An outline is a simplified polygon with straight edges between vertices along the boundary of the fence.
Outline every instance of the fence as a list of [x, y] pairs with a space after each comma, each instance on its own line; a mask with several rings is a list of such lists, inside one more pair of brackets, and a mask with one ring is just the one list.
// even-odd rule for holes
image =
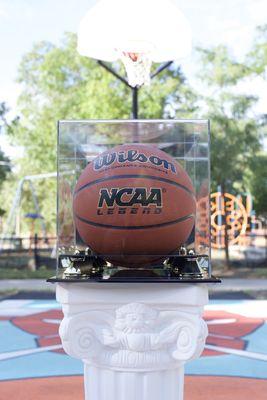
[[32, 237], [23, 237], [1, 238], [2, 244], [0, 252], [0, 267], [14, 267], [18, 268], [29, 267], [34, 270], [38, 269], [42, 266], [53, 269], [56, 265], [56, 237], [40, 237], [36, 234]]

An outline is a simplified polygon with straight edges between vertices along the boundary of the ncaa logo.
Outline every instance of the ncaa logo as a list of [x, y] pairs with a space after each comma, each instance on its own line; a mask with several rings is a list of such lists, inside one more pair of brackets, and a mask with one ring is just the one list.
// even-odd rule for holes
[[139, 205], [143, 207], [147, 207], [151, 205], [155, 205], [157, 207], [162, 207], [162, 188], [149, 188], [151, 189], [136, 187], [126, 187], [124, 188], [113, 188], [109, 189], [105, 188], [100, 189], [99, 195], [98, 208], [102, 208], [104, 205], [109, 208], [116, 205], [120, 207], [132, 207], [136, 205]]

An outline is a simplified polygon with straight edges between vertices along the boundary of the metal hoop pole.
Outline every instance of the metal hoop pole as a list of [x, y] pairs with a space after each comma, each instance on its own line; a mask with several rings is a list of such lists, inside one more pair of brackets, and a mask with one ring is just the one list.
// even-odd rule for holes
[[151, 74], [150, 78], [152, 79], [158, 75], [160, 73], [170, 66], [173, 62], [174, 61], [170, 61], [168, 62], [167, 62], [159, 66], [159, 68], [152, 74]]
[[105, 69], [114, 76], [121, 81], [130, 88], [132, 88], [132, 86], [130, 86], [127, 80], [121, 76], [112, 68], [108, 65], [102, 61], [101, 60], [97, 60], [97, 63], [102, 67]]
[[132, 90], [132, 118], [134, 119], [138, 119], [138, 92], [139, 88], [137, 87], [133, 87]]

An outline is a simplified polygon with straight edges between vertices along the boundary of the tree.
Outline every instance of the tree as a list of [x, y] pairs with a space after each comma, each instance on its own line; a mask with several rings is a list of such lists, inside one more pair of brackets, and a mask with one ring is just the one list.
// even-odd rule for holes
[[[267, 152], [260, 151], [259, 153], [255, 154], [250, 163], [250, 169], [251, 173], [249, 174], [248, 185], [254, 198], [254, 203], [255, 211], [260, 215], [264, 215], [266, 218], [267, 212], [267, 204], [266, 200], [267, 196]], [[267, 76], [267, 24], [259, 26], [256, 31], [256, 36], [251, 51], [247, 54], [246, 62], [250, 69], [250, 74], [253, 76], [259, 76], [266, 80]], [[267, 137], [267, 113], [266, 113], [260, 117], [261, 139], [266, 147]]]
[[246, 63], [252, 75], [259, 75], [266, 79], [267, 65], [267, 24], [257, 27], [255, 36], [251, 51], [247, 55], [246, 59]]
[[259, 137], [259, 125], [258, 121], [248, 115], [258, 99], [253, 96], [235, 93], [235, 87], [246, 75], [249, 71], [246, 66], [235, 61], [230, 55], [226, 47], [222, 46], [217, 47], [209, 50], [199, 48], [202, 69], [200, 75], [202, 81], [208, 88], [207, 95], [202, 97], [207, 111], [206, 115], [211, 121], [211, 165], [212, 187], [214, 191], [219, 184], [226, 190], [237, 190], [244, 189], [244, 173], [249, 166], [248, 162], [260, 148]]
[[[219, 185], [223, 195], [226, 191], [235, 192], [246, 191], [247, 184], [250, 168], [250, 163], [260, 149], [260, 144], [259, 121], [251, 116], [251, 109], [258, 99], [254, 96], [242, 94], [238, 94], [235, 86], [251, 73], [251, 69], [244, 64], [236, 61], [230, 54], [225, 46], [219, 46], [212, 49], [199, 49], [201, 64], [200, 78], [207, 88], [207, 95], [201, 97], [207, 111], [206, 115], [211, 121], [211, 166], [212, 190], [216, 191]], [[229, 257], [228, 240], [227, 211], [224, 209], [225, 221], [225, 251], [227, 267], [230, 263]]]
[[[5, 155], [3, 151], [0, 148], [0, 189], [1, 189], [9, 174], [11, 170], [10, 166], [10, 162], [9, 158]], [[6, 212], [5, 211], [3, 207], [2, 209], [2, 202], [1, 200], [0, 211], [0, 221], [4, 216]], [[2, 225], [1, 223], [0, 226]], [[1, 108], [1, 104], [0, 106]]]
[[[78, 55], [76, 48], [76, 36], [70, 33], [65, 35], [60, 46], [56, 46], [51, 43], [45, 42], [38, 43], [33, 47], [32, 51], [24, 56], [19, 68], [18, 80], [22, 87], [22, 92], [19, 100], [20, 120], [8, 131], [14, 142], [24, 147], [25, 153], [23, 159], [19, 160], [19, 176], [56, 171], [56, 129], [57, 121], [63, 119], [124, 119], [129, 118], [131, 111], [131, 91], [123, 84], [102, 68], [94, 60]], [[172, 67], [153, 81], [152, 85], [148, 89], [142, 88], [139, 99], [140, 109], [140, 118], [159, 118], [173, 116], [181, 117], [192, 116], [191, 112], [195, 109], [195, 98], [179, 68]], [[42, 214], [48, 223], [51, 232], [55, 230], [56, 190], [55, 180], [47, 180], [37, 184], [37, 193], [41, 204]], [[115, 68], [124, 73], [118, 63]], [[7, 195], [7, 207], [10, 200]], [[179, 106], [174, 105], [179, 99]]]
[[[3, 185], [4, 182], [9, 174], [11, 170], [10, 165], [10, 161], [9, 159], [0, 148], [0, 190]], [[0, 106], [0, 135], [3, 134], [5, 129], [8, 125], [7, 118], [6, 120], [6, 115], [9, 111], [5, 103], [1, 101]], [[0, 210], [0, 220], [5, 215], [5, 211], [2, 207], [1, 203]]]
[[252, 159], [250, 163], [250, 170], [251, 170], [249, 182], [249, 188], [252, 195], [254, 199], [254, 208], [257, 214], [258, 215], [267, 216], [266, 200], [267, 198], [267, 154], [263, 152], [258, 154]]
[[[6, 179], [11, 169], [10, 166], [10, 161], [9, 159], [0, 148], [0, 188]], [[5, 129], [9, 126], [6, 118], [6, 114], [7, 114], [9, 110], [4, 102], [3, 102], [1, 103], [0, 104], [0, 134], [3, 134]]]

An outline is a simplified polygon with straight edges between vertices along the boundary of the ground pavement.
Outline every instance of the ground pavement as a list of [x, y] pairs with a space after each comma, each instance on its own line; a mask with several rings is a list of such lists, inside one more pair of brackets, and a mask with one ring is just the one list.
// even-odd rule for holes
[[[64, 353], [58, 334], [58, 327], [62, 317], [61, 310], [55, 300], [3, 300], [0, 304], [0, 400], [58, 400], [83, 400], [83, 370], [81, 362], [71, 358]], [[267, 301], [261, 300], [212, 300], [205, 310], [205, 316], [209, 329], [209, 335], [204, 353], [200, 359], [187, 364], [186, 368], [185, 391], [185, 400], [242, 400], [250, 399], [261, 400], [267, 399]]]
[[[223, 278], [222, 283], [220, 284], [209, 285], [209, 288], [214, 292], [218, 293], [235, 291], [267, 291], [267, 279], [250, 279], [228, 278]], [[15, 290], [26, 291], [35, 291], [46, 292], [48, 291], [55, 292], [56, 285], [46, 282], [42, 279], [6, 279], [4, 280], [0, 280], [0, 293], [2, 292]]]

